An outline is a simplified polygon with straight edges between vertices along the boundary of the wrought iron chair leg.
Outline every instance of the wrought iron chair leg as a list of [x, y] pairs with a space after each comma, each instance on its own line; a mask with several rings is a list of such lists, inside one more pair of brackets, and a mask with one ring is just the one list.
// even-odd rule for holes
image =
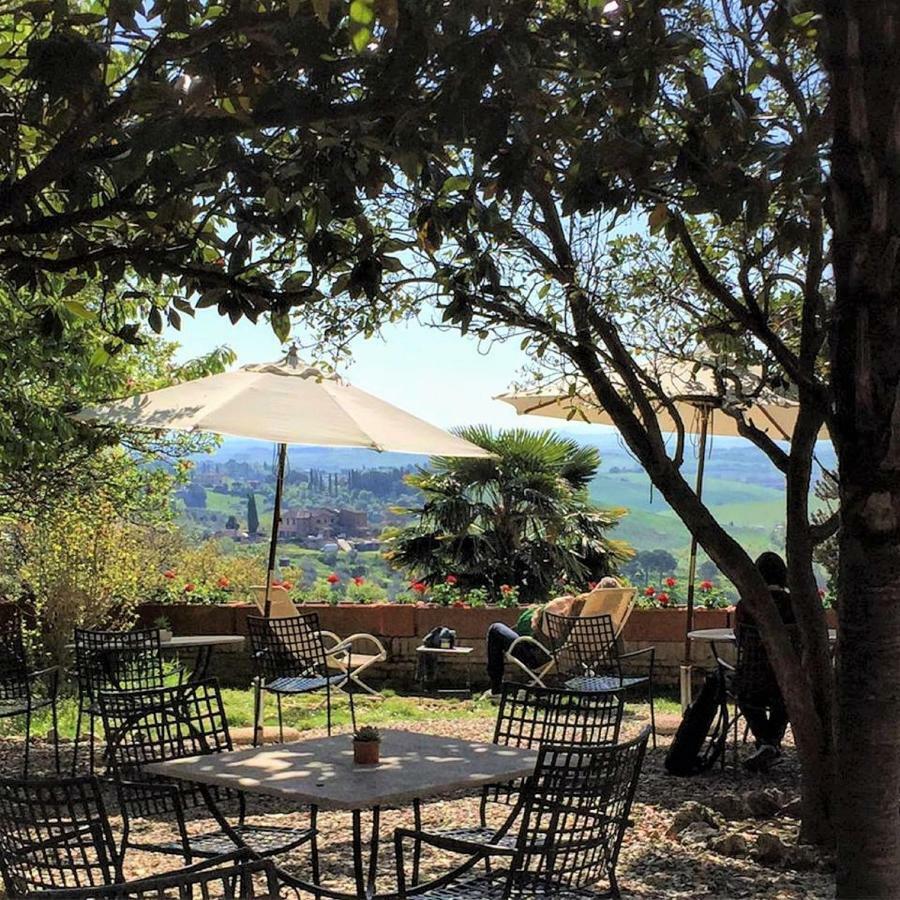
[[[414, 886], [418, 884], [420, 871], [422, 845], [420, 840], [416, 840], [413, 851], [412, 874], [412, 883]], [[421, 832], [422, 828], [421, 817], [421, 802], [418, 798], [413, 801], [414, 829], [417, 832]]]
[[58, 776], [61, 772], [60, 749], [58, 710], [58, 701], [56, 696], [54, 696], [51, 703], [51, 719], [53, 731], [54, 750], [55, 760], [55, 768]]
[[655, 715], [655, 708], [653, 684], [653, 675], [651, 670], [648, 680], [648, 694], [650, 710], [650, 714], [652, 734], [652, 745], [655, 750], [657, 747], [657, 739]]
[[89, 771], [92, 776], [94, 774], [95, 766], [94, 744], [95, 740], [95, 727], [96, 717], [93, 712], [89, 712]]
[[609, 879], [610, 887], [609, 896], [618, 900], [621, 896], [619, 887], [614, 869], [610, 869], [609, 874]]
[[74, 737], [71, 770], [72, 777], [76, 774], [81, 735], [83, 708], [83, 702], [81, 694], [79, 694], [79, 699], [75, 733]]
[[262, 688], [260, 678], [254, 679], [254, 708], [252, 725], [253, 729], [253, 738], [252, 745], [255, 747], [259, 746], [261, 736], [260, 729], [261, 710], [262, 698]]
[[[312, 831], [312, 835], [310, 843], [310, 861], [312, 880], [313, 884], [318, 885], [321, 883], [321, 875], [317, 836], [317, 826], [318, 806], [310, 806], [310, 827]], [[314, 894], [316, 900], [320, 900], [322, 895], [317, 890]]]
[[31, 710], [29, 706], [25, 713], [25, 736], [24, 759], [24, 764], [23, 768], [24, 778], [28, 778], [29, 765], [31, 730]]
[[276, 694], [276, 698], [279, 729], [279, 739], [281, 743], [284, 743], [283, 714], [282, 713], [282, 699], [281, 694]]

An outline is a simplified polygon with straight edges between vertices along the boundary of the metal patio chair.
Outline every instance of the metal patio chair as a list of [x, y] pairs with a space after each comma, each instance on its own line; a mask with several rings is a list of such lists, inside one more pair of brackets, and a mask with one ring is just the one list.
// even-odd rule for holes
[[[254, 684], [254, 745], [258, 740], [258, 724], [261, 720], [263, 692], [275, 694], [277, 703], [280, 737], [283, 742], [282, 697], [303, 695], [324, 690], [326, 701], [327, 728], [330, 736], [332, 723], [331, 692], [347, 680], [346, 671], [336, 675], [329, 674], [329, 653], [326, 649], [317, 613], [308, 613], [303, 615], [276, 618], [248, 617], [250, 648], [256, 673]], [[341, 649], [347, 654], [347, 672], [352, 670], [352, 649], [349, 645]]]
[[93, 773], [95, 765], [95, 745], [96, 721], [100, 717], [99, 696], [101, 692], [135, 690], [162, 687], [164, 683], [164, 669], [158, 629], [143, 629], [131, 631], [107, 631], [76, 629], [74, 635], [76, 675], [78, 688], [78, 709], [72, 761], [72, 775], [76, 772], [80, 746], [83, 715], [87, 715], [89, 722], [89, 771]]
[[7, 895], [11, 897], [44, 896], [46, 891], [103, 886], [122, 881], [121, 858], [111, 830], [98, 779], [92, 775], [74, 778], [15, 779], [0, 778], [0, 867]]
[[[534, 635], [524, 635], [519, 637], [510, 645], [505, 654], [505, 662], [513, 671], [518, 670], [526, 677], [525, 683], [546, 686], [555, 669], [556, 661], [551, 650]], [[635, 588], [598, 588], [580, 597], [583, 602], [577, 615], [582, 616], [610, 615], [617, 639], [621, 633], [633, 610], [636, 597]], [[530, 647], [538, 651], [540, 662], [535, 665], [530, 665], [515, 655], [515, 651], [524, 647]]]
[[[655, 647], [649, 647], [627, 653], [620, 653], [615, 629], [610, 615], [588, 616], [561, 616], [545, 612], [546, 630], [549, 634], [557, 678], [569, 689], [595, 691], [627, 691], [642, 686], [646, 688], [649, 704], [654, 748], [656, 744], [655, 714], [653, 682], [655, 655]], [[647, 675], [628, 676], [624, 674], [622, 663], [640, 658], [647, 657]]]
[[82, 900], [108, 898], [127, 900], [183, 900], [187, 898], [245, 898], [282, 897], [271, 861], [255, 859], [246, 848], [188, 867], [128, 883], [123, 876], [121, 855], [111, 829], [100, 782], [94, 775], [77, 777], [22, 780], [0, 778], [0, 871], [8, 898], [41, 898], [45, 900]]
[[[540, 750], [534, 775], [526, 781], [521, 793], [519, 825], [511, 846], [505, 839], [511, 830], [512, 818], [486, 844], [410, 829], [397, 829], [395, 835], [399, 898], [425, 896], [438, 900], [506, 900], [510, 898], [556, 898], [560, 900], [589, 900], [598, 896], [592, 887], [602, 880], [608, 881], [611, 896], [620, 897], [615, 871], [651, 729], [645, 728], [639, 737], [627, 743], [597, 747], [545, 746]], [[410, 839], [467, 858], [448, 873], [422, 885], [407, 886], [403, 843]]]
[[[247, 847], [260, 856], [270, 856], [310, 843], [315, 880], [319, 877], [314, 815], [307, 829], [246, 824], [246, 795], [237, 791], [153, 775], [146, 771], [146, 764], [229, 751], [232, 745], [219, 687], [214, 677], [200, 681], [141, 691], [101, 693], [100, 702], [106, 736], [109, 771], [115, 780], [123, 821], [122, 853], [134, 848], [182, 856], [189, 863], [195, 856], [208, 858], [231, 852], [237, 847]], [[177, 838], [169, 842], [143, 842], [132, 839], [132, 819], [173, 815], [177, 828]], [[188, 836], [185, 814], [191, 810], [207, 811], [219, 826], [215, 830]], [[220, 808], [227, 803], [237, 805], [237, 821], [234, 825]]]
[[[624, 705], [622, 693], [610, 692], [592, 693], [540, 687], [506, 682], [502, 687], [493, 743], [502, 746], [538, 750], [545, 746], [586, 747], [614, 744], [618, 741]], [[504, 816], [504, 834], [496, 841], [505, 846], [514, 846], [515, 834], [510, 821], [520, 813], [519, 802], [523, 779], [506, 784], [484, 786], [482, 790], [478, 825], [443, 830], [431, 833], [452, 838], [489, 844], [495, 839], [498, 828], [489, 824], [489, 811], [495, 810]], [[418, 881], [420, 850], [417, 846], [413, 861], [413, 885]], [[416, 822], [420, 813], [415, 806]]]
[[[723, 698], [722, 715], [724, 722], [722, 741], [726, 740], [729, 729], [733, 730], [733, 765], [737, 765], [739, 738], [739, 725], [742, 719], [745, 723], [743, 738], [745, 743], [749, 729], [744, 711], [748, 709], [770, 714], [775, 703], [783, 703], [775, 674], [771, 667], [759, 630], [756, 626], [743, 624], [736, 630], [736, 658], [733, 666], [714, 651], [717, 665], [724, 678], [725, 694]], [[799, 649], [799, 631], [795, 625], [785, 626], [795, 647]], [[722, 752], [722, 765], [724, 769], [726, 753]], [[733, 715], [729, 707], [729, 700], [734, 708]]]
[[21, 615], [17, 609], [0, 627], [0, 719], [24, 717], [25, 727], [23, 775], [28, 777], [31, 743], [31, 730], [34, 713], [42, 709], [49, 708], [51, 712], [56, 772], [60, 772], [60, 760], [57, 706], [59, 679], [59, 668], [54, 666], [37, 670], [30, 669], [23, 637]]

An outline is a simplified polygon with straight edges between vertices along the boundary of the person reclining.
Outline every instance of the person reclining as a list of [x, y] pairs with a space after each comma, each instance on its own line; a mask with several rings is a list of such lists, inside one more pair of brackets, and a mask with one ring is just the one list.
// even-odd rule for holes
[[[499, 695], [503, 681], [507, 653], [515, 641], [521, 636], [533, 636], [547, 647], [551, 646], [549, 636], [542, 632], [542, 616], [545, 611], [562, 616], [578, 615], [583, 602], [583, 597], [568, 596], [556, 598], [545, 604], [529, 607], [522, 612], [514, 628], [500, 622], [493, 623], [487, 631], [487, 668], [491, 693]], [[531, 669], [537, 669], [548, 661], [548, 657], [532, 642], [523, 642], [514, 648], [513, 655]], [[599, 585], [600, 589], [620, 588], [622, 584], [615, 578], [608, 576], [602, 579]]]

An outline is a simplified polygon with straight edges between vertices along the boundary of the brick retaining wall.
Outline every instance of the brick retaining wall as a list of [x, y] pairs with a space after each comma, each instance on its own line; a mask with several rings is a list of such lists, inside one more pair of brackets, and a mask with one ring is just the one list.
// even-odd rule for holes
[[[459, 644], [476, 648], [471, 658], [472, 677], [476, 686], [485, 686], [486, 632], [491, 623], [501, 621], [513, 627], [521, 612], [521, 608], [491, 608], [469, 609], [390, 604], [365, 605], [353, 604], [307, 604], [301, 610], [318, 613], [321, 627], [343, 637], [356, 632], [372, 633], [383, 642], [388, 652], [388, 662], [371, 671], [373, 683], [386, 683], [393, 687], [407, 688], [413, 683], [416, 663], [415, 649], [430, 630], [440, 624], [456, 630]], [[649, 646], [656, 646], [656, 667], [659, 684], [677, 685], [679, 667], [684, 651], [685, 610], [634, 610], [623, 634], [623, 648], [626, 652]], [[249, 605], [210, 606], [147, 604], [140, 609], [140, 623], [149, 625], [162, 615], [169, 620], [175, 634], [247, 634], [247, 616], [256, 614], [256, 607]], [[250, 680], [250, 666], [246, 648], [217, 648], [212, 659], [212, 671], [228, 686], [245, 686]], [[695, 629], [726, 627], [732, 622], [727, 610], [695, 610]], [[440, 660], [440, 678], [449, 686], [459, 685], [465, 678], [464, 664]], [[695, 644], [694, 658], [699, 667], [712, 664], [708, 646]]]

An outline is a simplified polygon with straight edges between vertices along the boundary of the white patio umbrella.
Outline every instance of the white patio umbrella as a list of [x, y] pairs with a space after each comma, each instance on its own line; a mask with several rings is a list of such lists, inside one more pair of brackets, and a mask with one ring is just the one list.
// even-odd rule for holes
[[270, 541], [264, 615], [269, 616], [271, 606], [269, 591], [274, 574], [286, 458], [288, 444], [336, 447], [354, 447], [446, 457], [490, 457], [489, 451], [445, 431], [343, 381], [336, 375], [325, 373], [302, 362], [293, 346], [285, 359], [275, 363], [250, 365], [228, 372], [83, 409], [73, 416], [77, 419], [144, 429], [210, 432], [272, 441], [279, 445], [272, 532]]
[[[800, 406], [797, 401], [764, 385], [760, 369], [738, 370], [718, 366], [712, 362], [690, 362], [662, 356], [646, 362], [645, 373], [653, 387], [647, 390], [649, 397], [658, 399], [655, 404], [660, 429], [664, 432], [677, 432], [676, 414], [686, 432], [698, 434], [698, 465], [695, 491], [701, 500], [702, 496], [708, 435], [740, 436], [735, 418], [726, 411], [740, 411], [746, 420], [775, 440], [791, 440]], [[501, 394], [496, 398], [512, 405], [520, 415], [534, 415], [616, 426], [614, 421], [585, 383], [576, 384], [573, 392], [568, 383], [555, 383], [539, 389]], [[694, 601], [698, 544], [696, 537], [692, 536], [689, 563], [687, 605], [687, 622], [681, 682], [682, 704], [686, 705], [690, 698], [691, 642], [686, 636], [693, 628]], [[628, 396], [620, 377], [613, 372], [610, 379], [620, 388], [622, 396]], [[828, 437], [823, 427], [820, 438]]]

